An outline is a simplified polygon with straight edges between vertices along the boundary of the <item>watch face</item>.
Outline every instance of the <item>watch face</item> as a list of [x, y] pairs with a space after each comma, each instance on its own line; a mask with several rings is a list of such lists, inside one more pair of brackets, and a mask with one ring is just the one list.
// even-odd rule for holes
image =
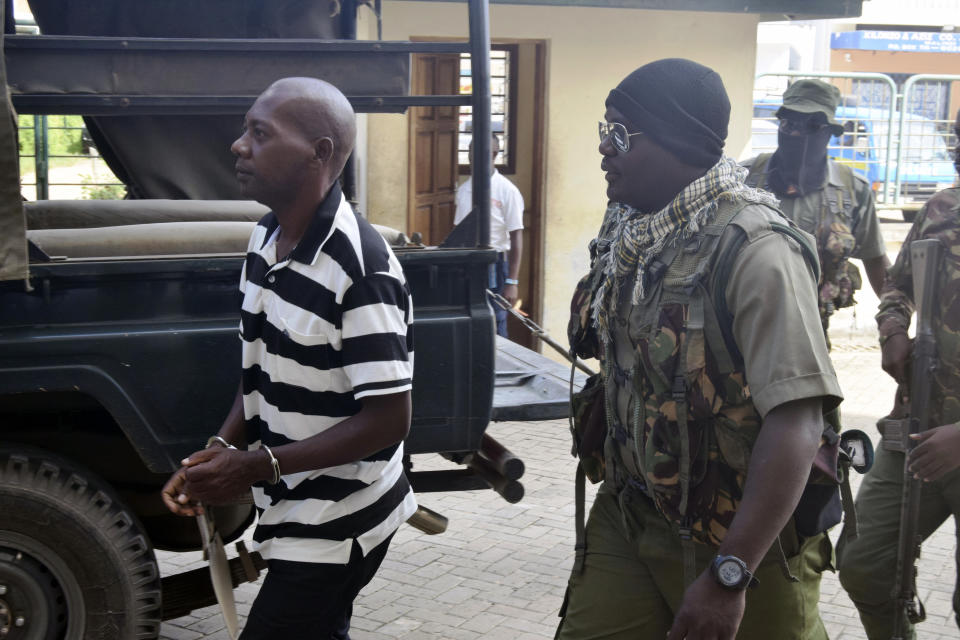
[[735, 586], [743, 579], [743, 571], [739, 564], [731, 560], [727, 560], [720, 563], [717, 568], [717, 576], [723, 584], [730, 586]]

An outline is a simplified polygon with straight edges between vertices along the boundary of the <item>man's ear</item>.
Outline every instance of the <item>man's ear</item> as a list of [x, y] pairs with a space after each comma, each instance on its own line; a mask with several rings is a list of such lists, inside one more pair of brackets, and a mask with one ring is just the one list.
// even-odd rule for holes
[[335, 148], [333, 140], [329, 137], [323, 137], [316, 140], [314, 144], [315, 160], [319, 161], [325, 164], [329, 163], [334, 154]]

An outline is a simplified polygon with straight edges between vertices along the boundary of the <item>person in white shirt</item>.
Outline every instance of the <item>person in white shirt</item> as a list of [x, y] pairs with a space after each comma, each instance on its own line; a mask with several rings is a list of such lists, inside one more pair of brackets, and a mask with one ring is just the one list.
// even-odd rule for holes
[[[524, 202], [519, 189], [494, 168], [491, 177], [490, 243], [499, 253], [498, 260], [491, 274], [489, 289], [507, 299], [512, 306], [518, 300], [518, 280], [523, 248], [522, 239]], [[466, 180], [457, 190], [454, 224], [459, 224], [472, 210], [472, 177]], [[497, 322], [497, 334], [507, 338], [506, 310], [495, 307]], [[493, 159], [491, 166], [495, 167], [495, 161], [500, 149], [500, 142], [497, 135], [493, 133], [491, 146]], [[473, 146], [471, 142], [469, 154], [471, 164], [473, 160]]]

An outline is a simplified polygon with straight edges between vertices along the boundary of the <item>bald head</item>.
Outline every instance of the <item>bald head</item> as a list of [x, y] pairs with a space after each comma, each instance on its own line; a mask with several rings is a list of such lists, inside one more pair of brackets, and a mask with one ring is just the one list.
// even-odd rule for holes
[[329, 137], [332, 147], [328, 164], [330, 177], [339, 176], [355, 144], [356, 132], [355, 114], [348, 100], [343, 93], [330, 83], [315, 78], [291, 77], [278, 80], [265, 90], [257, 100], [271, 103], [277, 115], [291, 123], [308, 141], [315, 142]]
[[310, 78], [286, 78], [273, 83], [254, 103], [245, 115], [241, 135], [230, 147], [236, 157], [235, 168], [242, 195], [268, 205], [280, 216], [307, 220], [326, 197], [340, 175], [353, 148], [356, 134], [355, 115], [346, 97], [330, 83]]

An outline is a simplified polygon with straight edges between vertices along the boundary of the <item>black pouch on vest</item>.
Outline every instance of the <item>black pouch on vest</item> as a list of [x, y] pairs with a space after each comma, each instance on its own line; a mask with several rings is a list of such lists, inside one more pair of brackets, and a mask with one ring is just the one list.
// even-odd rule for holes
[[840, 493], [840, 484], [843, 479], [843, 472], [839, 465], [840, 449], [840, 436], [831, 428], [826, 428], [823, 432], [820, 445], [813, 463], [810, 476], [794, 513], [797, 530], [801, 536], [809, 537], [825, 531], [842, 521], [843, 511]]
[[807, 484], [804, 490], [794, 514], [795, 523], [797, 531], [802, 537], [811, 537], [828, 530], [842, 521], [843, 511], [839, 485], [817, 484]]
[[577, 457], [586, 477], [593, 483], [601, 481], [604, 476], [604, 443], [606, 432], [605, 390], [601, 373], [589, 377], [581, 390], [571, 394], [571, 433], [573, 440], [572, 455]]
[[848, 527], [856, 538], [857, 523], [856, 514], [849, 482], [850, 469], [865, 473], [872, 467], [874, 459], [873, 446], [868, 435], [856, 429], [845, 430], [840, 436], [831, 428], [826, 428], [823, 434], [820, 447], [813, 464], [811, 474], [794, 514], [797, 531], [801, 536], [809, 537], [828, 530], [843, 520], [845, 514]]

